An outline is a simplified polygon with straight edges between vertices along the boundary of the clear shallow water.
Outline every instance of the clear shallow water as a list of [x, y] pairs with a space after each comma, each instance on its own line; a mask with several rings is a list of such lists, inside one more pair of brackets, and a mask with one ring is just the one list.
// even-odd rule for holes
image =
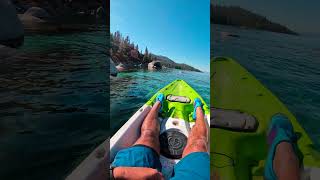
[[111, 130], [113, 133], [117, 131], [137, 110], [159, 90], [168, 84], [177, 79], [183, 79], [201, 95], [209, 106], [210, 99], [210, 80], [209, 73], [203, 73], [187, 71], [183, 71], [171, 69], [166, 70], [156, 71], [142, 71], [126, 73], [121, 73], [116, 77], [111, 77], [110, 102], [110, 110]]
[[0, 179], [62, 179], [89, 153], [108, 136], [107, 125], [107, 97], [108, 89], [106, 69], [106, 52], [107, 46], [106, 31], [103, 27], [101, 31], [68, 34], [40, 35], [26, 36], [24, 46], [19, 49], [19, 55], [5, 59], [0, 59], [0, 144]]
[[[228, 56], [233, 58], [241, 64], [274, 93], [289, 109], [296, 117], [300, 123], [305, 129], [320, 150], [320, 46], [320, 35], [311, 37], [303, 36], [295, 36], [263, 31], [249, 30], [233, 27], [217, 25], [211, 25], [211, 54], [214, 56]], [[231, 37], [226, 34], [234, 34], [240, 37]]]

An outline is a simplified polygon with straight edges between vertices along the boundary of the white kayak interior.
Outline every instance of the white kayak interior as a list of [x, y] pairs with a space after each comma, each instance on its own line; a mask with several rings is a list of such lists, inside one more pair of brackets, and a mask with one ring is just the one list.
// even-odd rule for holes
[[[140, 136], [140, 128], [142, 124], [144, 119], [148, 113], [151, 109], [151, 106], [145, 105], [137, 111], [117, 132], [110, 140], [110, 163], [112, 162], [117, 152], [122, 149], [127, 148], [133, 145]], [[174, 128], [188, 137], [191, 129], [195, 123], [193, 122], [188, 122], [184, 120], [173, 118], [159, 118], [160, 124], [160, 134], [170, 129]], [[174, 165], [178, 163], [181, 159], [170, 159], [160, 154], [160, 161], [162, 165], [162, 173], [166, 179], [170, 178], [172, 174]], [[208, 114], [205, 118], [207, 127], [209, 131], [210, 118]], [[208, 147], [210, 147], [209, 145], [208, 143]]]

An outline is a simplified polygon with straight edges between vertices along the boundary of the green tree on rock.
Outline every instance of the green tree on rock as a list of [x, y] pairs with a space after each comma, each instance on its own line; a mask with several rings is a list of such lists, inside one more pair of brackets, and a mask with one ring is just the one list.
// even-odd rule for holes
[[144, 55], [147, 56], [149, 55], [148, 48], [146, 47]]

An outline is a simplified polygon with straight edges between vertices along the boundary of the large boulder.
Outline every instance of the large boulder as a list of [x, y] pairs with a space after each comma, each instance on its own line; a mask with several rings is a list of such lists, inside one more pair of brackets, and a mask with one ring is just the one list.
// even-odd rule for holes
[[110, 62], [110, 75], [113, 76], [117, 76], [117, 74], [118, 72], [116, 67], [114, 63], [111, 58], [109, 58]]
[[19, 15], [19, 18], [25, 27], [29, 25], [31, 25], [44, 23], [47, 21], [43, 21], [45, 20], [32, 16], [28, 15], [21, 14], [23, 15]]
[[24, 29], [22, 24], [18, 18], [16, 12], [15, 8], [11, 2], [11, 0], [0, 0], [0, 44], [7, 46], [14, 47], [18, 47], [22, 45], [24, 40]]
[[129, 70], [127, 66], [121, 63], [117, 65], [116, 68], [118, 71], [119, 72], [125, 72]]
[[153, 61], [149, 63], [148, 66], [148, 70], [158, 70], [162, 69], [162, 65], [160, 61]]
[[32, 7], [28, 9], [24, 14], [24, 15], [29, 16], [31, 16], [36, 17], [41, 19], [45, 19], [50, 17], [49, 13], [44, 9], [39, 7]]
[[20, 20], [22, 21], [25, 26], [37, 24], [45, 23], [50, 16], [48, 12], [45, 10], [39, 7], [30, 7], [25, 13], [21, 15], [19, 15]]

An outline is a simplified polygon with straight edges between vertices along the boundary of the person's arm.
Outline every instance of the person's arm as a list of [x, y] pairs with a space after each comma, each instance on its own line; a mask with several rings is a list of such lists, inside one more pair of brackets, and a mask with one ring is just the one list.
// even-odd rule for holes
[[156, 170], [157, 169], [138, 167], [115, 167], [117, 168], [113, 169], [113, 175], [114, 179], [119, 180], [129, 180], [127, 179], [134, 180], [164, 180], [164, 178], [161, 173]]

